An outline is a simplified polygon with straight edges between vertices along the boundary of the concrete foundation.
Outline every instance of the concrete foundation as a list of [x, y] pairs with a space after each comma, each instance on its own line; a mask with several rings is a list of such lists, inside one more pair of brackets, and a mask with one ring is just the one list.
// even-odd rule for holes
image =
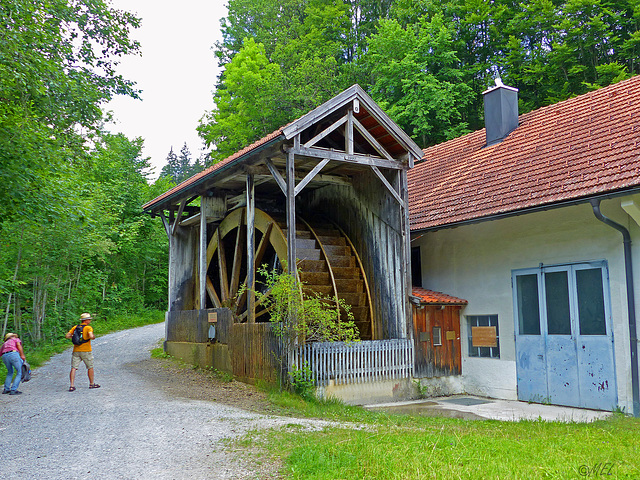
[[397, 379], [384, 381], [336, 385], [333, 381], [327, 386], [317, 388], [316, 393], [317, 397], [326, 399], [333, 398], [340, 400], [346, 404], [353, 405], [363, 405], [405, 400], [414, 399], [419, 398], [419, 392], [412, 380], [408, 379]]
[[201, 367], [211, 367], [231, 374], [233, 373], [229, 354], [228, 345], [217, 343], [202, 343], [178, 342], [166, 341], [164, 349], [166, 353], [183, 361], [189, 364]]
[[433, 397], [450, 396], [465, 393], [462, 377], [460, 376], [444, 376], [440, 377], [421, 378], [413, 380], [419, 384], [417, 385], [414, 384], [420, 395], [427, 398]]

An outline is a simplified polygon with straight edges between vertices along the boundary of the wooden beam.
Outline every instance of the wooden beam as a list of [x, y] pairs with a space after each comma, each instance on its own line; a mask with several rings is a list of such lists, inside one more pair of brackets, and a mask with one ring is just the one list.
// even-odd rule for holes
[[380, 154], [384, 157], [389, 160], [394, 160], [393, 158], [386, 150], [370, 133], [357, 119], [358, 118], [353, 118], [353, 123], [355, 127]]
[[325, 159], [320, 162], [306, 175], [302, 181], [295, 186], [294, 191], [294, 196], [297, 196], [303, 189], [322, 169], [331, 159]]
[[403, 232], [402, 233], [404, 261], [405, 275], [404, 273], [405, 293], [405, 300], [403, 303], [405, 309], [406, 321], [406, 328], [412, 338], [413, 328], [412, 312], [409, 300], [411, 285], [411, 257], [410, 222], [408, 206], [408, 181], [406, 172], [402, 171], [398, 172], [399, 180], [399, 186], [404, 202], [405, 208], [401, 207], [401, 215]]
[[270, 158], [265, 158], [265, 162], [272, 176], [284, 194], [286, 195], [286, 183], [284, 179], [273, 163]]
[[167, 219], [164, 213], [165, 212], [160, 210], [159, 215], [162, 221], [166, 234], [169, 238], [169, 240], [171, 236], [171, 232], [169, 224]]
[[218, 308], [222, 308], [222, 305], [220, 300], [216, 292], [213, 284], [209, 277], [207, 275], [206, 280], [206, 288], [210, 298], [217, 309]]
[[269, 239], [272, 231], [273, 223], [269, 222], [266, 230], [263, 235], [256, 251], [254, 266], [254, 270], [258, 270], [261, 266], [260, 264], [264, 255], [269, 244]]
[[[347, 186], [353, 185], [348, 176], [342, 175], [330, 175], [325, 173], [323, 174], [317, 174], [315, 178], [318, 182]], [[257, 166], [253, 168], [253, 172], [256, 178], [254, 182], [255, 187], [265, 182], [265, 179], [260, 177], [268, 176], [267, 181], [270, 181], [272, 176], [271, 171], [265, 166]], [[274, 165], [275, 170], [283, 179], [283, 183], [284, 187], [283, 194], [286, 194], [286, 182], [280, 170]], [[240, 197], [244, 200], [245, 196], [244, 191], [243, 194], [230, 198], [228, 202], [237, 202]], [[298, 184], [305, 177], [300, 173], [296, 173], [295, 179]], [[340, 168], [339, 164], [334, 168]]]
[[354, 147], [353, 122], [354, 118], [353, 116], [353, 112], [350, 108], [348, 112], [348, 117], [347, 126], [345, 134], [345, 150], [347, 154], [352, 155], [354, 152]]
[[345, 115], [337, 121], [325, 129], [317, 135], [303, 145], [307, 148], [311, 147], [327, 136], [346, 122], [348, 118], [348, 115]]
[[239, 285], [240, 273], [243, 255], [243, 242], [247, 232], [243, 230], [245, 217], [241, 215], [240, 218], [240, 223], [238, 227], [235, 247], [231, 278], [230, 289], [231, 295], [235, 295], [238, 291]]
[[216, 231], [218, 247], [217, 247], [219, 270], [218, 268], [222, 303], [223, 302], [227, 302], [229, 299], [229, 289], [227, 269], [226, 258], [226, 254], [223, 240], [220, 236], [219, 229], [217, 229]]
[[287, 268], [289, 272], [295, 275], [296, 263], [296, 224], [295, 201], [295, 155], [294, 150], [289, 150], [287, 153], [286, 176], [287, 185], [286, 202], [287, 224], [287, 241], [288, 245]]
[[[254, 271], [257, 271], [260, 267], [261, 262], [267, 247], [269, 244], [269, 239], [273, 225], [273, 223], [269, 223], [265, 232], [263, 235], [256, 251], [255, 259], [254, 264]], [[245, 289], [242, 295], [240, 295], [236, 301], [236, 311], [238, 311], [243, 307], [246, 300], [247, 290]], [[247, 285], [248, 283], [248, 276], [249, 275], [245, 276], [244, 284]]]
[[184, 200], [180, 205], [177, 213], [173, 222], [172, 231], [171, 229], [171, 234], [174, 235], [182, 215], [182, 213], [186, 205], [188, 200]]
[[386, 178], [380, 171], [376, 166], [370, 167], [383, 183], [387, 189], [403, 208], [406, 206], [403, 200]]
[[207, 232], [206, 211], [209, 204], [206, 197], [201, 197], [200, 214], [200, 224], [199, 247], [199, 309], [206, 309], [206, 287], [207, 265], [207, 257], [206, 253], [207, 247]]
[[247, 238], [247, 274], [248, 302], [247, 307], [249, 323], [255, 323], [255, 202], [254, 177], [253, 173], [246, 174], [246, 184], [247, 206], [246, 210]]
[[408, 168], [398, 160], [389, 160], [385, 158], [376, 157], [359, 153], [349, 154], [345, 152], [314, 147], [308, 148], [301, 146], [300, 148], [290, 150], [297, 155], [315, 158], [326, 158], [335, 161], [372, 166], [376, 166], [380, 168], [386, 168], [399, 170]]

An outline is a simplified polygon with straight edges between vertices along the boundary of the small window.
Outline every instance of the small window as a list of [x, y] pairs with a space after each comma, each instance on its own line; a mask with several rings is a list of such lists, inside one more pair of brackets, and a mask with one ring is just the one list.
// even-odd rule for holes
[[466, 317], [468, 325], [468, 334], [469, 356], [474, 357], [500, 358], [498, 319], [498, 315], [477, 315]]
[[437, 326], [433, 328], [432, 332], [433, 344], [435, 346], [441, 346], [442, 344], [441, 329], [441, 327]]
[[411, 247], [411, 274], [412, 286], [418, 287], [422, 287], [421, 255], [420, 247]]

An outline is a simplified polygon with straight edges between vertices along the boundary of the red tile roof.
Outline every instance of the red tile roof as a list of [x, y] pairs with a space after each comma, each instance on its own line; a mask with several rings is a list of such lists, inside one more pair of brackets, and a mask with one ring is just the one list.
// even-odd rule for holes
[[282, 135], [282, 127], [226, 158], [197, 174], [189, 178], [161, 195], [143, 205], [144, 210], [169, 197], [173, 194], [181, 191], [185, 188], [196, 183], [201, 179], [241, 158], [255, 149], [266, 144]]
[[412, 295], [420, 299], [421, 303], [427, 304], [444, 305], [464, 305], [468, 304], [467, 300], [462, 299], [439, 292], [428, 290], [418, 287], [412, 287]]
[[640, 75], [630, 79], [520, 116], [518, 128], [500, 143], [486, 147], [484, 129], [424, 150], [424, 161], [409, 171], [409, 204], [411, 230], [434, 228], [537, 207], [628, 189], [640, 186]]

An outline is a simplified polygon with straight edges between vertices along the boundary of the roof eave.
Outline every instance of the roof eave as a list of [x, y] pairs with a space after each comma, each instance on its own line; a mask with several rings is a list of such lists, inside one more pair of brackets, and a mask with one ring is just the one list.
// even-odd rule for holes
[[640, 193], [640, 186], [636, 186], [624, 190], [601, 193], [586, 196], [578, 198], [540, 205], [526, 208], [482, 216], [470, 219], [423, 228], [411, 229], [411, 233], [430, 232], [496, 220], [555, 209], [588, 203], [593, 199], [605, 200]]
[[323, 104], [293, 122], [282, 129], [284, 136], [288, 139], [290, 139], [310, 126], [320, 117], [331, 111], [343, 106], [357, 98], [364, 105], [368, 112], [374, 116], [403, 146], [409, 154], [409, 160], [410, 166], [413, 166], [414, 159], [419, 160], [423, 155], [423, 151], [402, 129], [398, 127], [365, 91], [359, 85], [355, 84], [350, 87]]
[[142, 206], [144, 213], [151, 213], [154, 211], [162, 209], [162, 205], [174, 203], [176, 199], [183, 197], [188, 190], [195, 189], [204, 183], [211, 180], [220, 175], [226, 172], [230, 169], [245, 161], [250, 157], [255, 155], [261, 151], [272, 146], [276, 143], [285, 140], [285, 136], [281, 134], [280, 135], [257, 146], [253, 149], [247, 152], [225, 165], [200, 178], [195, 182], [186, 184], [183, 188], [177, 190], [170, 195], [157, 202], [153, 200]]

